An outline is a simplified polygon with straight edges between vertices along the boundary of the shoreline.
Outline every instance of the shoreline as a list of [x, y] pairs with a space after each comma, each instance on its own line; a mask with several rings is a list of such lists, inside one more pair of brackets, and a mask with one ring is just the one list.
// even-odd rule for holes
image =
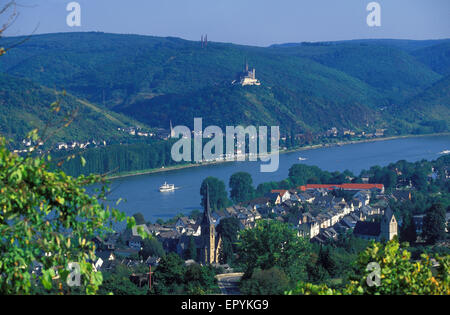
[[[356, 140], [346, 141], [334, 143], [326, 143], [306, 146], [288, 150], [279, 151], [279, 154], [284, 154], [324, 148], [348, 145], [363, 143], [368, 143], [372, 142], [385, 141], [410, 138], [428, 137], [437, 136], [449, 136], [450, 132], [446, 132], [444, 133], [438, 133], [418, 135], [403, 135], [377, 138]], [[198, 164], [184, 164], [155, 169], [136, 171], [127, 172], [118, 174], [113, 176], [107, 177], [107, 180], [114, 180], [128, 177], [145, 175], [172, 171], [197, 167], [209, 166], [214, 165], [233, 162], [237, 161], [225, 161], [220, 161], [210, 162]]]

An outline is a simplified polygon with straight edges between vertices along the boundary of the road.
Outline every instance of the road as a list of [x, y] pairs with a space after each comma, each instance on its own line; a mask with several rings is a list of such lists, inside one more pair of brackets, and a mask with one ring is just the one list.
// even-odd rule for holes
[[221, 290], [223, 296], [224, 295], [238, 295], [240, 294], [239, 287], [239, 283], [243, 275], [243, 273], [231, 273], [229, 274], [225, 274], [217, 275], [216, 277], [218, 281], [218, 285]]

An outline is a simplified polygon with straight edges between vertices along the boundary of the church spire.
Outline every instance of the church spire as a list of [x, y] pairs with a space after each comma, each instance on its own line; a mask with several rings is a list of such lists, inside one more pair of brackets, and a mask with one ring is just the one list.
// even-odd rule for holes
[[212, 221], [211, 218], [210, 204], [209, 195], [209, 186], [207, 183], [206, 188], [206, 201], [204, 207], [204, 211], [203, 215], [202, 224], [203, 225], [207, 224], [210, 225]]

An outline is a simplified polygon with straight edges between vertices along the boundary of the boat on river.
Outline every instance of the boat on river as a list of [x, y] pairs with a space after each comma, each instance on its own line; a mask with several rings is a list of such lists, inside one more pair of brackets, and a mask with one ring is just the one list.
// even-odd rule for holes
[[164, 185], [160, 186], [159, 191], [162, 192], [170, 192], [175, 190], [175, 185], [171, 184], [167, 184], [167, 182], [165, 182]]

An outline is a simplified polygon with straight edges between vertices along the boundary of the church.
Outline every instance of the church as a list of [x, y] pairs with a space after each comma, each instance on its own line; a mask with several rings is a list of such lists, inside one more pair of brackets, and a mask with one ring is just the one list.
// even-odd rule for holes
[[196, 261], [204, 265], [213, 264], [218, 264], [219, 260], [222, 243], [221, 235], [216, 232], [215, 225], [211, 217], [211, 214], [209, 198], [209, 189], [207, 189], [206, 199], [206, 203], [200, 223], [200, 236], [190, 236], [184, 235], [181, 237], [177, 246], [177, 251], [181, 256], [189, 247], [192, 238], [194, 240], [196, 249]]
[[221, 248], [222, 242], [220, 235], [216, 233], [215, 226], [211, 218], [210, 204], [209, 197], [209, 188], [207, 188], [206, 197], [206, 203], [201, 223], [200, 224], [201, 226], [200, 245], [198, 249], [197, 248], [199, 261], [203, 264], [210, 264], [219, 263], [219, 256]]
[[394, 214], [390, 208], [388, 207], [384, 212], [380, 222], [371, 222], [359, 221], [357, 222], [353, 232], [355, 236], [365, 239], [374, 240], [378, 242], [385, 241], [389, 241], [398, 235], [398, 224]]

